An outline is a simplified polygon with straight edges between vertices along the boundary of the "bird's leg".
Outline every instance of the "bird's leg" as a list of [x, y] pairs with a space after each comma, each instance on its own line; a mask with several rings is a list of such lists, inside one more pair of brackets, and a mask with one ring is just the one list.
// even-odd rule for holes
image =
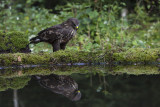
[[60, 40], [56, 39], [58, 40], [56, 40], [52, 43], [53, 51], [54, 52], [60, 50]]
[[65, 49], [67, 42], [65, 43], [60, 44], [60, 48], [63, 50], [65, 50]]

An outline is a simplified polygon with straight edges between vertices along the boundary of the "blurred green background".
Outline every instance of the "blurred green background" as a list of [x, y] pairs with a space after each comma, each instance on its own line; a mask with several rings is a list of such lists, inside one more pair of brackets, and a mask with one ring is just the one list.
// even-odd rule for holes
[[[67, 50], [73, 50], [94, 51], [116, 49], [125, 49], [141, 47], [144, 48], [158, 48], [160, 45], [160, 8], [159, 3], [160, 5], [160, 0], [138, 0], [134, 1], [130, 0], [115, 0], [117, 1], [109, 0], [0, 0], [0, 30], [7, 32], [12, 31], [19, 31], [23, 32], [28, 35], [28, 39], [35, 36], [41, 30], [54, 25], [59, 24], [67, 19], [71, 17], [77, 17], [80, 21], [80, 26], [76, 36], [71, 40], [67, 46]], [[52, 52], [52, 48], [49, 44], [45, 43], [40, 43], [35, 46], [31, 46], [34, 52], [45, 51]]]

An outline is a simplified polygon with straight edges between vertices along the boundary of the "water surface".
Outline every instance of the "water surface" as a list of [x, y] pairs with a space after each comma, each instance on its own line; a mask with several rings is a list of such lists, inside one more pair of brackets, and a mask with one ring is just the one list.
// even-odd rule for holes
[[[0, 85], [1, 89], [0, 96], [0, 107], [72, 107], [70, 106], [79, 107], [136, 107], [158, 107], [160, 104], [160, 97], [159, 99], [160, 93], [160, 81], [159, 68], [150, 66], [142, 67], [141, 68], [146, 71], [138, 74], [136, 73], [142, 71], [140, 68], [139, 71], [135, 71], [137, 67], [133, 66], [129, 69], [126, 65], [122, 70], [121, 67], [116, 68], [100, 67], [96, 68], [92, 67], [85, 67], [85, 70], [82, 65], [79, 69], [79, 67], [74, 68], [70, 67], [68, 69], [65, 67], [61, 68], [60, 66], [58, 73], [52, 68], [52, 73], [45, 74], [41, 72], [43, 74], [36, 74], [34, 71], [33, 75], [26, 74], [27, 70], [21, 69], [14, 70], [14, 75], [12, 70], [6, 74], [7, 70], [2, 70], [0, 77]], [[81, 95], [77, 94], [77, 92], [74, 92], [74, 89], [78, 83], [78, 88], [76, 91], [80, 90]], [[152, 73], [146, 75], [145, 72], [151, 71], [152, 69]], [[74, 99], [79, 101], [71, 101]], [[72, 70], [76, 70], [76, 73]], [[85, 73], [82, 73], [83, 69]], [[67, 93], [71, 93], [71, 97], [69, 94]], [[134, 72], [132, 71], [134, 67]], [[128, 73], [126, 72], [128, 69]], [[65, 75], [65, 71], [67, 72]], [[59, 81], [55, 81], [59, 79]], [[62, 72], [62, 74], [59, 73]], [[59, 87], [59, 89], [56, 88]]]

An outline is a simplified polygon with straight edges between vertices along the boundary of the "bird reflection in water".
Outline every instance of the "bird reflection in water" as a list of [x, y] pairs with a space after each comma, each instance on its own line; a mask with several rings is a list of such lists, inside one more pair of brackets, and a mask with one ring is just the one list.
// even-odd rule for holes
[[66, 97], [73, 101], [77, 101], [80, 100], [81, 96], [81, 92], [78, 89], [78, 85], [70, 76], [60, 75], [50, 74], [52, 75], [42, 76], [36, 76], [36, 78], [41, 86], [50, 90], [55, 93], [64, 95]]

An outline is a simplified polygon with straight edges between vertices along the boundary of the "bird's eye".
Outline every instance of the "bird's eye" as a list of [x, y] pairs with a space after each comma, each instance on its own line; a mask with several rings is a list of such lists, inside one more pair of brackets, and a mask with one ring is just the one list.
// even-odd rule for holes
[[74, 23], [73, 24], [74, 26], [78, 26]]

